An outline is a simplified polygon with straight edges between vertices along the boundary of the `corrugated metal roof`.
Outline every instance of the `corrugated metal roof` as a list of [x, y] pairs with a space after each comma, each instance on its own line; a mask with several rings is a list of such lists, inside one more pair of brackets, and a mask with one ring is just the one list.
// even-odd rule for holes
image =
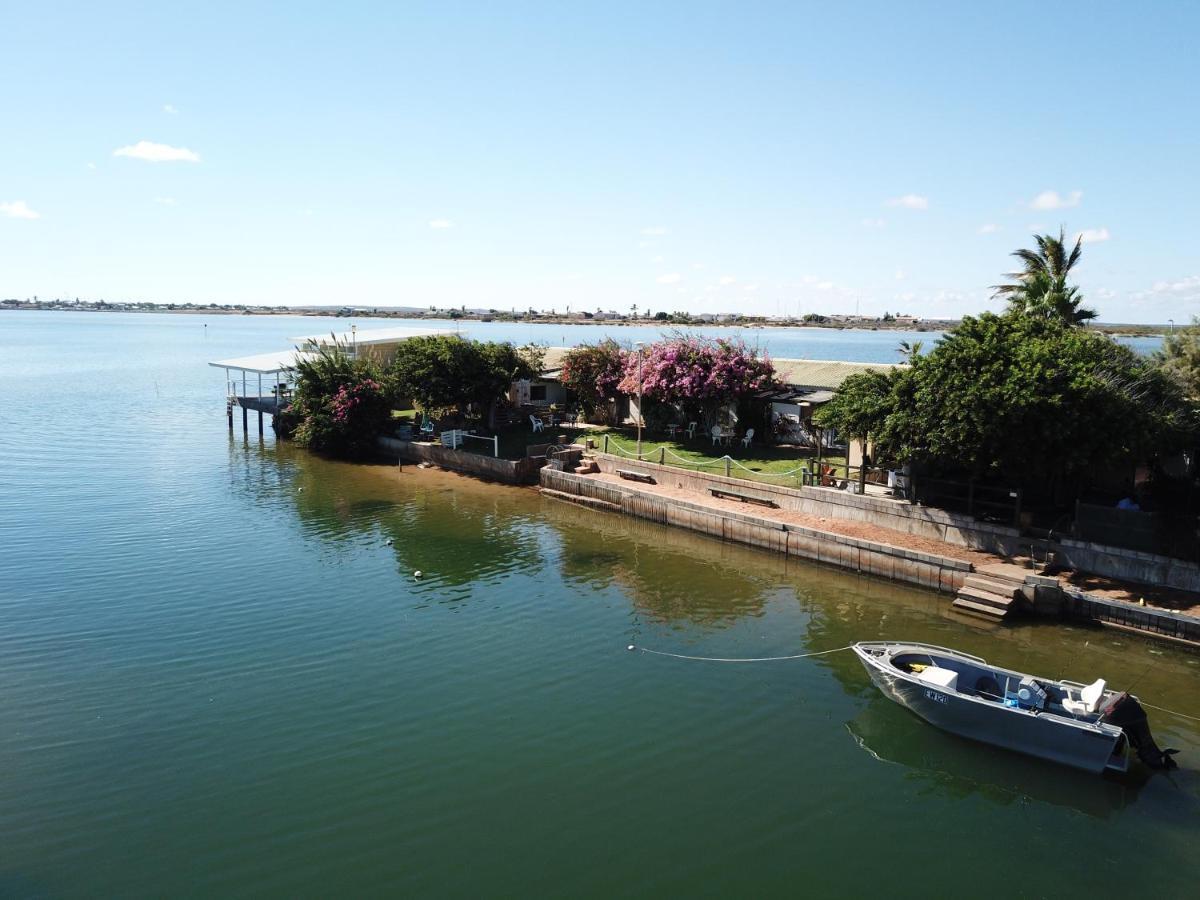
[[289, 338], [289, 340], [302, 345], [311, 344], [319, 346], [332, 344], [334, 340], [341, 344], [349, 345], [353, 343], [359, 345], [367, 345], [398, 342], [413, 337], [421, 336], [455, 334], [452, 330], [403, 327], [348, 331], [333, 334], [329, 333]]
[[294, 368], [298, 361], [315, 355], [309, 352], [292, 349], [225, 360], [209, 362], [210, 366], [223, 368], [227, 370], [236, 370], [263, 374], [279, 372]]
[[[852, 362], [842, 361], [771, 358], [780, 381], [792, 387], [831, 390], [837, 390], [848, 376], [872, 370], [885, 371], [904, 366], [905, 364]], [[553, 370], [561, 370], [563, 356], [572, 348], [552, 347], [546, 350], [543, 368], [547, 376]]]

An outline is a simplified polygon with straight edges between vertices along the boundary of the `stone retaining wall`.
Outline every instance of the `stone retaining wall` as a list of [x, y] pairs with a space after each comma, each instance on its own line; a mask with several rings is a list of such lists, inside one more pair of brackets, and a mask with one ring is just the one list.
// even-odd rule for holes
[[377, 439], [377, 447], [384, 453], [409, 462], [427, 462], [443, 468], [509, 484], [537, 484], [537, 473], [546, 460], [526, 457], [520, 460], [505, 460], [427, 443], [405, 441], [388, 437], [381, 437]]
[[[660, 483], [704, 494], [713, 486], [773, 500], [780, 508], [811, 515], [867, 522], [878, 526], [1002, 556], [1017, 556], [1028, 552], [1029, 543], [1012, 527], [979, 521], [969, 516], [895, 500], [815, 487], [791, 488], [641, 461], [613, 454], [595, 453], [600, 470], [609, 474], [620, 468], [652, 474]], [[1071, 568], [1101, 576], [1200, 593], [1200, 565], [1153, 554], [1062, 538], [1057, 544], [1058, 561]]]
[[545, 468], [540, 471], [540, 484], [550, 495], [572, 500], [583, 500], [585, 505], [600, 506], [634, 516], [785, 554], [918, 585], [948, 593], [956, 592], [971, 569], [970, 564], [964, 561], [771, 520], [750, 514], [721, 510], [690, 502], [639, 491], [635, 488]]
[[780, 508], [805, 514], [866, 522], [892, 530], [1005, 556], [1018, 555], [1021, 544], [1020, 533], [1011, 527], [978, 521], [969, 516], [909, 503], [905, 501], [816, 487], [793, 488], [632, 459], [612, 454], [594, 453], [601, 472], [612, 473], [617, 469], [638, 471], [654, 475], [661, 483], [703, 494], [712, 486], [773, 500]]

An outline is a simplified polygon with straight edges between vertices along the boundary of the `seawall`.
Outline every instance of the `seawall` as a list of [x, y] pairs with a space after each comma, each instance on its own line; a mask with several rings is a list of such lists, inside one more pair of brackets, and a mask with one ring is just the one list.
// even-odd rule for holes
[[544, 458], [528, 457], [518, 460], [507, 460], [457, 450], [439, 445], [419, 442], [405, 441], [389, 437], [380, 437], [375, 444], [384, 455], [397, 457], [403, 461], [419, 463], [425, 462], [450, 470], [509, 484], [536, 484], [538, 471], [544, 463]]
[[789, 555], [950, 593], [956, 592], [971, 570], [971, 564], [965, 561], [773, 520], [748, 513], [719, 510], [675, 498], [668, 498], [640, 491], [636, 487], [602, 481], [547, 467], [540, 471], [540, 483], [546, 495], [595, 508], [606, 509]]

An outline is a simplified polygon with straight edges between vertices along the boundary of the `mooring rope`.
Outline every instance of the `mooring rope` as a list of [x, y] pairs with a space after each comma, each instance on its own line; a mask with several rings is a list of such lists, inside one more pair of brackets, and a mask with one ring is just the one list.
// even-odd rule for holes
[[1182, 718], [1200, 722], [1200, 717], [1193, 716], [1150, 704], [1143, 701], [1139, 700], [1142, 706], [1160, 711]]
[[794, 655], [757, 658], [722, 658], [695, 656], [655, 650], [631, 644], [627, 646], [628, 651], [640, 651], [644, 653], [687, 660], [729, 663], [752, 663], [791, 660], [821, 656], [852, 649], [853, 644], [833, 649]]
[[[629, 652], [638, 651], [649, 654], [685, 660], [727, 663], [752, 663], [794, 660], [827, 655], [852, 649], [854, 645], [849, 645], [833, 649], [793, 655], [755, 658], [728, 658], [708, 657], [680, 654], [664, 651], [660, 651], [631, 644], [626, 647]], [[1142, 706], [1182, 718], [1194, 721], [1200, 721], [1200, 717], [1193, 716], [1141, 701]]]

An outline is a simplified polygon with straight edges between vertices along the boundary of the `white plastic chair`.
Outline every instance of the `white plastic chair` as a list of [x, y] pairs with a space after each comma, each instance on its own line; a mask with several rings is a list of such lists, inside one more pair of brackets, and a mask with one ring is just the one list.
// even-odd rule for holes
[[698, 424], [697, 422], [693, 421], [688, 424], [686, 429], [689, 440], [694, 439]]
[[544, 424], [541, 419], [531, 414], [529, 416], [531, 423], [533, 432], [536, 433], [544, 431]]
[[1103, 678], [1080, 690], [1080, 700], [1075, 700], [1065, 697], [1062, 701], [1063, 708], [1068, 712], [1074, 715], [1095, 713], [1103, 696], [1106, 686], [1106, 682]]
[[749, 428], [742, 439], [743, 447], [748, 449], [755, 433], [755, 428]]
[[723, 437], [723, 433], [721, 427], [718, 425], [714, 425], [710, 432], [713, 446], [719, 445]]

